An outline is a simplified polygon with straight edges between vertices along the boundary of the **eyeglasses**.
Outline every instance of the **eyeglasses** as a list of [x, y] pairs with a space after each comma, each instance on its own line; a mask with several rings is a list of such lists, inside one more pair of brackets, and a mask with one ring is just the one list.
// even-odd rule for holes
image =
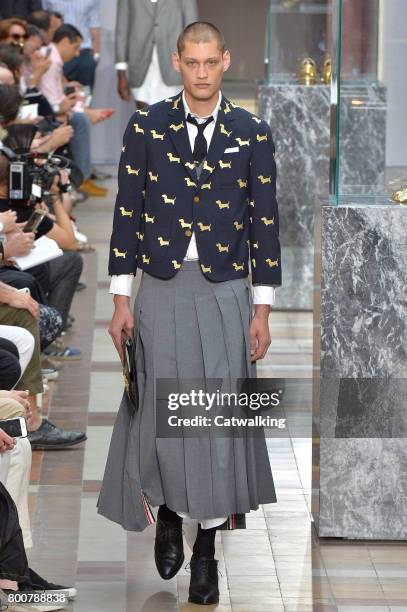
[[9, 38], [14, 42], [19, 43], [22, 41], [26, 41], [28, 39], [28, 35], [26, 34], [20, 34], [14, 33], [16, 34], [11, 34]]

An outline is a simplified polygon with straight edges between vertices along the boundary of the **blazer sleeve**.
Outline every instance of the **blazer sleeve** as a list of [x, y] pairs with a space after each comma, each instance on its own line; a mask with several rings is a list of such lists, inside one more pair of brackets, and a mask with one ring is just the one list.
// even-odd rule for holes
[[[109, 275], [136, 274], [137, 266], [137, 252], [139, 240], [137, 234], [140, 230], [143, 211], [146, 180], [147, 164], [146, 144], [142, 119], [139, 114], [135, 113], [130, 120], [124, 135], [123, 144], [118, 173], [118, 189], [115, 206], [112, 233], [110, 243], [109, 266]], [[134, 125], [137, 124], [137, 133]]]
[[270, 128], [264, 120], [256, 126], [252, 151], [249, 186], [250, 192], [250, 225], [249, 232], [252, 279], [253, 284], [281, 286], [281, 251], [279, 239], [279, 216], [276, 195], [276, 180], [277, 176], [275, 160], [275, 149]]
[[128, 41], [130, 21], [129, 0], [118, 0], [117, 4], [116, 21], [115, 44], [115, 63], [128, 62]]
[[183, 19], [184, 27], [198, 20], [198, 11], [197, 4], [196, 0], [182, 0], [183, 8]]

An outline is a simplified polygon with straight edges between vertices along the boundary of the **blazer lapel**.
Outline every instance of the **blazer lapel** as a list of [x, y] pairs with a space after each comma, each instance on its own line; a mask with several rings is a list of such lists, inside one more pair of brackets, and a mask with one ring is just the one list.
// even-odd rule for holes
[[190, 145], [186, 123], [184, 107], [182, 101], [182, 94], [180, 94], [173, 98], [168, 98], [166, 101], [169, 105], [168, 115], [169, 113], [168, 132], [170, 137], [183, 165], [184, 165], [187, 172], [196, 183], [197, 179], [195, 167], [193, 155]]
[[210, 176], [218, 164], [233, 135], [233, 122], [235, 118], [232, 105], [223, 95], [221, 105], [219, 109], [216, 123], [206, 159], [199, 181], [200, 186], [209, 182]]

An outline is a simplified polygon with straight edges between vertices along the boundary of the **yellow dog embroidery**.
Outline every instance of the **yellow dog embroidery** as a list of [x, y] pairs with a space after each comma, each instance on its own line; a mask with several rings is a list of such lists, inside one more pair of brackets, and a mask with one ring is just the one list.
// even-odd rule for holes
[[244, 226], [244, 225], [243, 221], [240, 225], [237, 221], [234, 221], [234, 225], [237, 231], [238, 230], [242, 230]]
[[159, 174], [155, 175], [150, 171], [149, 172], [149, 177], [151, 182], [158, 182], [158, 175]]
[[137, 133], [141, 133], [144, 134], [144, 129], [140, 127], [138, 123], [134, 123], [135, 132]]
[[125, 252], [121, 252], [115, 247], [113, 250], [115, 254], [116, 258], [123, 257], [121, 258], [126, 258], [127, 251]]
[[181, 159], [179, 157], [175, 156], [170, 152], [168, 154], [167, 152], [167, 157], [168, 157], [170, 162], [180, 163], [181, 161]]
[[127, 211], [124, 207], [120, 207], [121, 214], [124, 218], [125, 216], [132, 217], [133, 215], [133, 211]]
[[168, 204], [175, 205], [176, 197], [172, 198], [168, 197], [167, 194], [163, 194], [162, 197], [164, 201], [165, 204]]
[[165, 134], [165, 133], [160, 134], [154, 129], [152, 130], [150, 130], [150, 132], [154, 140], [157, 139], [164, 140]]
[[230, 206], [230, 202], [223, 202], [220, 200], [216, 200], [216, 204], [218, 205], [219, 209], [223, 209], [231, 207]]
[[177, 269], [181, 268], [181, 264], [176, 261], [177, 260], [172, 260], [173, 267], [176, 269]]
[[220, 167], [223, 169], [227, 168], [231, 169], [232, 165], [232, 163], [231, 161], [227, 162], [223, 162], [221, 159], [219, 162]]
[[271, 176], [266, 177], [262, 175], [259, 175], [258, 178], [263, 185], [272, 182], [271, 180]]
[[179, 220], [181, 227], [187, 229], [185, 228], [192, 229], [192, 222], [190, 223], [186, 222], [183, 218], [180, 218]]
[[224, 252], [229, 252], [229, 244], [225, 245], [223, 245], [220, 243], [216, 243], [216, 246], [219, 252], [219, 253]]
[[212, 271], [211, 266], [207, 267], [206, 267], [202, 264], [201, 263], [201, 268], [204, 273], [211, 273]]
[[262, 217], [261, 219], [264, 223], [267, 226], [271, 224], [275, 225], [274, 224], [274, 217], [270, 219], [266, 218], [267, 217]]
[[132, 165], [126, 165], [126, 168], [129, 175], [136, 175], [138, 176], [140, 171], [140, 167], [139, 169], [135, 169], [130, 166]]
[[176, 125], [177, 124], [172, 123], [170, 126], [170, 128], [176, 132], [177, 132], [184, 127], [184, 123], [182, 121], [181, 123]]
[[265, 260], [266, 262], [267, 264], [268, 262], [269, 267], [277, 267], [278, 265], [278, 259], [276, 260], [272, 260], [269, 258]]
[[244, 270], [244, 264], [242, 264], [240, 265], [235, 262], [232, 263], [234, 264], [232, 264], [235, 270], [235, 271]]
[[205, 225], [201, 222], [198, 222], [197, 224], [199, 227], [201, 231], [211, 231], [211, 224], [207, 225]]
[[239, 146], [243, 147], [244, 146], [249, 146], [250, 144], [250, 139], [247, 140], [243, 140], [239, 137], [238, 136], [235, 140], [238, 142]]
[[221, 123], [220, 126], [220, 132], [228, 137], [231, 135], [232, 131], [228, 132], [225, 127], [223, 123]]
[[169, 240], [165, 240], [163, 237], [159, 236], [158, 239], [160, 246], [169, 246], [170, 242]]

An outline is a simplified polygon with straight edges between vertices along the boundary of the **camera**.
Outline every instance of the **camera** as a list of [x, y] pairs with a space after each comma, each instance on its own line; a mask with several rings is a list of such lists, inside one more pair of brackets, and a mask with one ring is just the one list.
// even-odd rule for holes
[[16, 153], [4, 145], [0, 145], [0, 150], [10, 162], [9, 171], [9, 199], [12, 201], [24, 201], [27, 205], [31, 205], [41, 201], [43, 196], [51, 187], [55, 177], [59, 175], [59, 171], [63, 168], [69, 169], [71, 164], [68, 158], [58, 155], [53, 155], [46, 153], [27, 152], [23, 153]]

